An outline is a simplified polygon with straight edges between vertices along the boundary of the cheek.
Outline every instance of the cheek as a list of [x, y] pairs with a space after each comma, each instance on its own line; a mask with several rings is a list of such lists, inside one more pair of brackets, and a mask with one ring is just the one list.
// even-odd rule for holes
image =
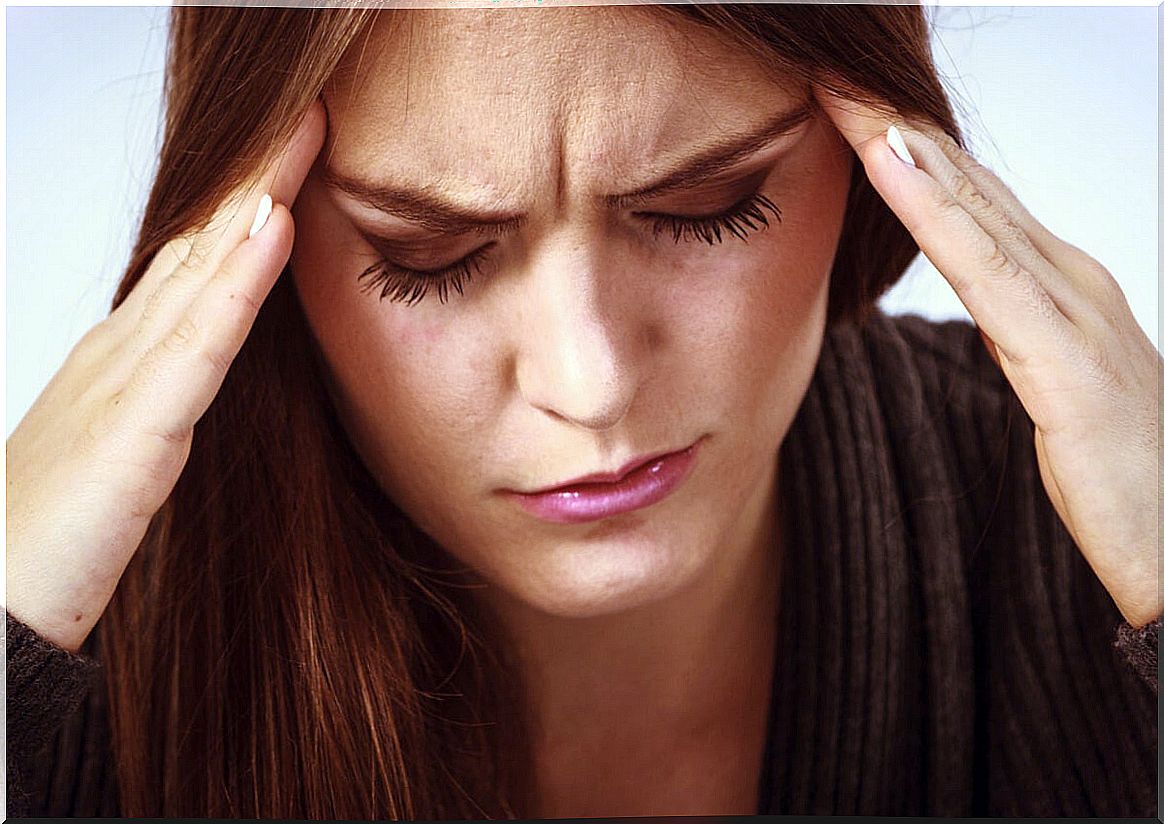
[[814, 370], [824, 332], [830, 275], [842, 226], [851, 166], [849, 156], [826, 140], [798, 168], [797, 174], [780, 181], [777, 191], [789, 193], [778, 200], [783, 220], [725, 254], [713, 277], [707, 274], [690, 279], [695, 286], [684, 299], [690, 321], [687, 340], [703, 342], [689, 357], [702, 361], [704, 372], [716, 387], [725, 417], [764, 432], [791, 419]]
[[[443, 307], [411, 307], [378, 300], [377, 295], [363, 292], [356, 282], [359, 264], [352, 271], [334, 272], [335, 260], [353, 260], [351, 254], [336, 255], [334, 242], [323, 242], [327, 227], [311, 218], [298, 221], [299, 234], [291, 262], [295, 283], [308, 325], [327, 365], [331, 391], [344, 425], [361, 457], [389, 494], [403, 501], [413, 496], [409, 490], [438, 478], [447, 479], [449, 467], [462, 460], [473, 443], [483, 438], [482, 430], [497, 402], [480, 342], [488, 336], [466, 323], [443, 323], [432, 319]], [[392, 467], [409, 467], [407, 476], [394, 472]]]

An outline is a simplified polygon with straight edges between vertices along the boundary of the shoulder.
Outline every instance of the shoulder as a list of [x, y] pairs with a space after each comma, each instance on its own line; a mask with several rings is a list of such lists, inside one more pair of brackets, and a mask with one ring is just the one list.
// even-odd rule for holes
[[1005, 377], [986, 351], [977, 327], [968, 320], [931, 320], [915, 314], [890, 315], [876, 309], [861, 326], [836, 331], [841, 335], [860, 339], [874, 369], [873, 378], [883, 390], [903, 389], [915, 384], [930, 411], [954, 411], [972, 406], [978, 411], [1002, 412], [1013, 394]]
[[1074, 579], [1086, 573], [1042, 486], [1034, 442], [1034, 425], [1001, 370], [990, 357], [975, 325], [963, 320], [934, 321], [914, 315], [890, 316], [876, 309], [861, 325], [841, 324], [828, 330], [821, 354], [818, 379], [834, 413], [867, 418], [862, 425], [873, 450], [879, 453], [900, 511], [914, 531], [931, 521], [943, 525], [939, 536], [918, 533], [911, 537], [924, 544], [927, 558], [940, 551], [960, 566], [973, 599], [1003, 587], [1017, 586], [1020, 597], [1028, 592], [1023, 585], [1046, 568], [1049, 553], [1068, 566]]
[[901, 467], [924, 456], [938, 463], [945, 480], [958, 488], [980, 484], [985, 476], [1001, 469], [1007, 442], [1029, 440], [1033, 451], [1029, 418], [999, 367], [991, 359], [975, 325], [967, 320], [931, 320], [915, 314], [889, 315], [876, 308], [861, 325], [841, 324], [828, 329], [822, 350], [820, 370], [834, 373], [834, 384], [843, 385], [851, 398], [860, 393], [872, 395], [864, 405], [877, 411], [888, 442]]

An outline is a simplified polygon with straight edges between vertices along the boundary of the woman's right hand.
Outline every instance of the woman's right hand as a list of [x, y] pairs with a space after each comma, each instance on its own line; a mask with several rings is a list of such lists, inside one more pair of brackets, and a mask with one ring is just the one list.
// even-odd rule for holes
[[[326, 120], [322, 105], [315, 101], [289, 144], [258, 180], [223, 203], [206, 230], [174, 239], [162, 247], [125, 301], [81, 339], [7, 441], [6, 606], [11, 615], [66, 651], [77, 651], [103, 612], [150, 521], [172, 491], [189, 455], [194, 425], [214, 399], [260, 308], [290, 255], [294, 229], [289, 208], [322, 145]], [[275, 204], [261, 231], [248, 238], [262, 195], [269, 192]]]

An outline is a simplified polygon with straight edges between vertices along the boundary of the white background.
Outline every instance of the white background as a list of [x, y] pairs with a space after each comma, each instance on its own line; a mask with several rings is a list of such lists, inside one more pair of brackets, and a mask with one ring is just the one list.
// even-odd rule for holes
[[[167, 14], [166, 8], [40, 8], [7, 8], [6, 383], [6, 437], [82, 334], [107, 313], [111, 295], [127, 259], [133, 232], [146, 195], [160, 131], [158, 124]], [[935, 23], [935, 60], [957, 102], [973, 151], [1007, 181], [1037, 218], [1062, 237], [1087, 251], [1114, 272], [1139, 322], [1158, 346], [1157, 62], [1159, 9], [1151, 7], [930, 7]], [[915, 311], [934, 318], [969, 317], [950, 288], [922, 257], [882, 303], [892, 313]]]

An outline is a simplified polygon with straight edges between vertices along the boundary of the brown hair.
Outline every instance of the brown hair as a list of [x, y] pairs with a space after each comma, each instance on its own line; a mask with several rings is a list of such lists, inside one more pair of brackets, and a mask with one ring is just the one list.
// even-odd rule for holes
[[[519, 683], [499, 641], [477, 616], [452, 563], [384, 495], [355, 454], [330, 403], [312, 340], [286, 271], [274, 288], [214, 402], [196, 426], [192, 451], [176, 487], [153, 521], [97, 630], [108, 679], [113, 743], [122, 815], [363, 819], [502, 817], [527, 814], [528, 749]], [[269, 159], [372, 19], [368, 9], [176, 8], [172, 11], [164, 136], [157, 172], [132, 258], [112, 304], [120, 305], [164, 242], [206, 224], [219, 202]], [[919, 6], [679, 5], [658, 7], [714, 30], [791, 75], [931, 121], [961, 140], [949, 104], [931, 62], [927, 23]], [[918, 251], [856, 163], [830, 288], [829, 323], [860, 320]]]

